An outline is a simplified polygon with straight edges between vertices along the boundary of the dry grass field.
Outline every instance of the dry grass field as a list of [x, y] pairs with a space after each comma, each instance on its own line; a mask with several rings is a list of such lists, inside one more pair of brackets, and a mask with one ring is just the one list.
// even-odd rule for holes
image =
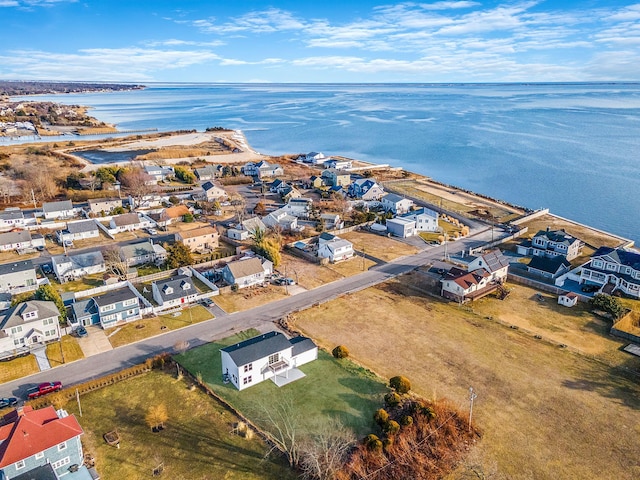
[[278, 266], [278, 271], [286, 275], [287, 277], [296, 278], [299, 285], [307, 290], [312, 289], [339, 279], [344, 277], [341, 274], [331, 269], [284, 252], [281, 257], [283, 262]]
[[418, 252], [417, 248], [402, 242], [383, 236], [372, 233], [357, 231], [354, 231], [339, 235], [340, 237], [352, 242], [355, 250], [359, 252], [364, 251], [368, 255], [387, 262], [406, 255], [411, 255]]
[[241, 289], [235, 292], [227, 293], [212, 298], [212, 300], [226, 312], [229, 313], [246, 310], [275, 301], [285, 298], [287, 296], [284, 288], [273, 285], [269, 285], [264, 287], [252, 287]]
[[[543, 479], [574, 478], [579, 479], [634, 479], [640, 476], [637, 453], [640, 449], [640, 389], [637, 379], [630, 380], [608, 365], [534, 337], [520, 330], [511, 329], [469, 309], [410, 292], [400, 279], [344, 297], [297, 314], [295, 325], [327, 349], [341, 343], [349, 348], [352, 358], [386, 378], [399, 374], [408, 375], [416, 392], [426, 397], [446, 397], [463, 407], [468, 404], [468, 390], [471, 385], [478, 394], [474, 409], [474, 419], [483, 432], [477, 453], [488, 471], [494, 465], [500, 474], [490, 478]], [[529, 322], [549, 320], [548, 331], [556, 318], [543, 311], [540, 319], [532, 312], [523, 317]], [[506, 309], [517, 310], [521, 316], [524, 302]], [[465, 476], [461, 470], [454, 478], [489, 478]]]

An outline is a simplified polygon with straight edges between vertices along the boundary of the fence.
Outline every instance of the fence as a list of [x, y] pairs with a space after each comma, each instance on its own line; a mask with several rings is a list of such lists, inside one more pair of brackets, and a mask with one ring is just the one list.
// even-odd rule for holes
[[513, 225], [519, 225], [535, 219], [550, 213], [548, 208], [547, 208], [545, 209], [538, 210], [528, 215], [516, 220], [509, 222]]
[[[523, 285], [538, 289], [539, 290], [554, 294], [559, 295], [567, 291], [566, 289], [560, 288], [554, 285], [552, 285], [529, 278], [525, 277], [509, 272], [508, 275], [508, 280]], [[578, 300], [582, 302], [588, 302], [590, 299], [590, 297], [574, 292], [578, 296]]]

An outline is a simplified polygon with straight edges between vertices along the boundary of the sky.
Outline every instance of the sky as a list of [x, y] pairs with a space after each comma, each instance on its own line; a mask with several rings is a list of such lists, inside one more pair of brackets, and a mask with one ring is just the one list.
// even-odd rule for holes
[[119, 0], [0, 0], [0, 79], [135, 82], [278, 82], [308, 83], [467, 82], [547, 82], [640, 81], [640, 3], [613, 0], [493, 1], [453, 0], [405, 2], [350, 0], [271, 1], [213, 0], [153, 1]]

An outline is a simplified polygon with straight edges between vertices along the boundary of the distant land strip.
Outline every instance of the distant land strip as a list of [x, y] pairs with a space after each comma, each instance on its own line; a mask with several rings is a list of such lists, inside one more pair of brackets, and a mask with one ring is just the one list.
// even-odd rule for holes
[[138, 90], [146, 88], [146, 85], [130, 84], [100, 83], [68, 82], [25, 81], [10, 81], [0, 80], [0, 96], [15, 96], [45, 94], [78, 93], [109, 91], [117, 91]]

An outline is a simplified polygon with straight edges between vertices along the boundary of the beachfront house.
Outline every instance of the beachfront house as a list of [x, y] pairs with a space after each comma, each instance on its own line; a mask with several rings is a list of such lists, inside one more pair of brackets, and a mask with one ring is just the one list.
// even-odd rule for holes
[[318, 247], [317, 256], [320, 258], [327, 258], [332, 263], [346, 260], [354, 256], [354, 251], [352, 243], [335, 235], [325, 232], [318, 237]]
[[282, 333], [272, 331], [221, 349], [222, 373], [224, 382], [231, 382], [239, 391], [268, 379], [272, 379], [276, 385], [281, 386], [305, 376], [297, 367], [316, 360], [318, 355], [318, 348], [310, 338], [299, 336], [288, 340]]
[[554, 279], [570, 270], [571, 264], [562, 256], [554, 257], [552, 258], [544, 256], [534, 256], [527, 266], [527, 271], [535, 275], [548, 279]]
[[28, 405], [23, 405], [5, 414], [0, 421], [0, 478], [10, 480], [55, 480], [59, 479], [86, 480], [100, 478], [95, 469], [86, 467], [82, 444], [80, 438], [84, 432], [74, 415], [69, 415], [65, 410], [56, 410], [52, 405], [36, 409]]
[[314, 165], [321, 164], [330, 159], [323, 154], [324, 153], [318, 152], [310, 152], [297, 158], [305, 163], [313, 164]]
[[65, 201], [47, 202], [43, 203], [42, 210], [43, 215], [46, 220], [59, 219], [66, 219], [75, 217], [79, 212], [80, 208], [75, 208], [70, 200], [63, 200]]
[[412, 200], [404, 198], [399, 195], [392, 193], [388, 193], [381, 198], [382, 206], [386, 211], [389, 211], [397, 215], [400, 215], [408, 212], [414, 204]]
[[273, 271], [273, 264], [268, 260], [257, 257], [250, 257], [230, 262], [222, 269], [222, 278], [230, 285], [236, 285], [240, 288], [245, 288], [250, 286], [263, 284]]
[[57, 239], [60, 244], [67, 242], [72, 242], [77, 240], [81, 240], [100, 237], [98, 226], [94, 220], [90, 219], [88, 220], [83, 220], [72, 222], [68, 222], [66, 228], [62, 230], [58, 230], [56, 233]]
[[209, 226], [204, 226], [194, 229], [181, 231], [176, 233], [176, 240], [181, 242], [188, 247], [193, 252], [208, 252], [215, 249], [219, 246], [219, 234], [215, 227]]
[[352, 168], [352, 161], [348, 160], [329, 159], [324, 161], [323, 165], [325, 169], [347, 170]]
[[21, 261], [15, 261], [3, 264], [0, 264], [0, 293], [7, 293], [14, 294], [36, 290], [38, 286], [37, 275], [32, 260], [23, 260]]
[[548, 228], [545, 230], [538, 231], [531, 240], [524, 241], [517, 246], [517, 253], [527, 256], [543, 256], [551, 258], [560, 256], [565, 258], [570, 261], [579, 256], [582, 250], [583, 242], [562, 230], [551, 230]]
[[11, 356], [15, 349], [26, 348], [31, 348], [37, 345], [41, 345], [61, 339], [59, 324], [60, 312], [53, 301], [30, 300], [20, 303], [0, 314], [0, 357]]
[[57, 255], [52, 257], [52, 264], [53, 270], [59, 282], [62, 283], [75, 280], [82, 277], [106, 271], [106, 266], [104, 258], [101, 251], [96, 251], [88, 252], [71, 255]]
[[582, 266], [580, 278], [580, 284], [595, 285], [600, 286], [600, 291], [611, 294], [617, 290], [636, 299], [640, 298], [640, 251], [621, 248], [600, 247], [592, 256], [589, 262]]

